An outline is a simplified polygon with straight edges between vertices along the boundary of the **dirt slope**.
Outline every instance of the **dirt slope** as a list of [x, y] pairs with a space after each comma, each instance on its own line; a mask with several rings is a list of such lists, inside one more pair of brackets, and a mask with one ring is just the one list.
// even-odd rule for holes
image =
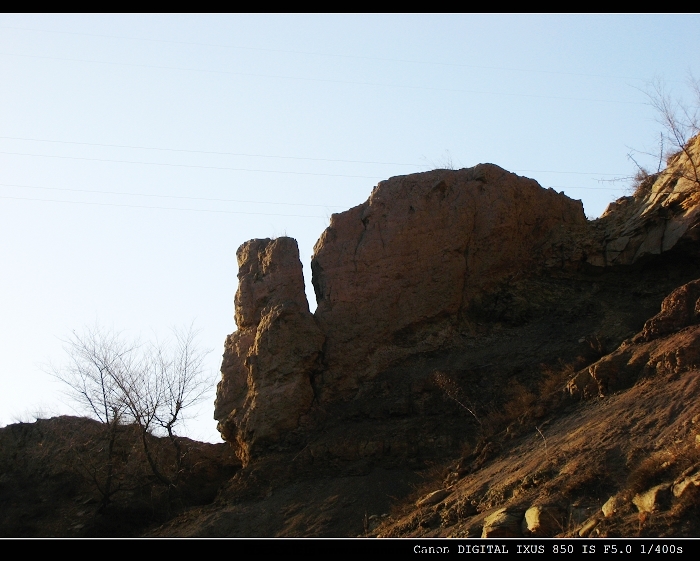
[[[612, 536], [697, 536], [700, 530], [700, 377], [698, 347], [700, 328], [695, 307], [700, 305], [699, 280], [679, 288], [665, 299], [660, 313], [646, 323], [642, 332], [574, 377], [567, 386], [574, 399], [563, 399], [555, 410], [539, 419], [526, 415], [516, 422], [519, 435], [513, 430], [491, 435], [482, 449], [494, 444], [500, 449], [483, 463], [476, 452], [454, 464], [440, 486], [436, 485], [405, 514], [384, 522], [375, 534], [387, 536], [566, 536], [589, 535]], [[426, 505], [426, 497], [440, 490], [439, 501]]]

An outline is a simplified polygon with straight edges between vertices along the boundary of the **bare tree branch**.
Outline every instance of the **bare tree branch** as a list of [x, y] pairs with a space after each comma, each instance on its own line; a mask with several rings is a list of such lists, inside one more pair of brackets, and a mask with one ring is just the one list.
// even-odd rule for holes
[[[172, 341], [143, 344], [137, 340], [128, 340], [120, 333], [97, 326], [85, 330], [81, 335], [75, 332], [63, 342], [68, 361], [64, 368], [51, 368], [48, 372], [67, 385], [69, 395], [80, 409], [103, 424], [105, 428], [106, 448], [105, 470], [100, 470], [83, 466], [103, 498], [102, 509], [109, 504], [111, 496], [120, 489], [114, 485], [115, 466], [114, 447], [119, 425], [131, 424], [138, 428], [140, 446], [155, 478], [164, 485], [176, 487], [187, 451], [176, 433], [187, 410], [201, 401], [213, 387], [213, 378], [205, 374], [204, 365], [208, 352], [198, 347], [196, 339], [198, 333], [191, 324], [187, 329], [174, 329]], [[168, 436], [173, 448], [174, 461], [170, 464], [156, 455], [151, 443], [152, 434], [159, 432]]]
[[[651, 105], [656, 110], [658, 123], [663, 127], [661, 148], [659, 158], [666, 156], [667, 163], [678, 154], [684, 154], [692, 173], [682, 176], [700, 186], [700, 158], [690, 150], [690, 142], [700, 131], [700, 82], [690, 74], [688, 82], [695, 99], [690, 104], [678, 98], [673, 97], [662, 80], [658, 78], [652, 81], [646, 93]], [[664, 155], [664, 140], [670, 148], [671, 152]]]

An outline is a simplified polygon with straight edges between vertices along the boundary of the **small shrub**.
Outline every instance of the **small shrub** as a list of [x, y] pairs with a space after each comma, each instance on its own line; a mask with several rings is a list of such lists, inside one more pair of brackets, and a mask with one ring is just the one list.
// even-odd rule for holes
[[456, 381], [443, 372], [435, 371], [432, 377], [434, 382], [444, 393], [447, 397], [456, 403], [467, 412], [481, 425], [483, 423], [475, 412], [475, 408], [464, 395]]
[[630, 474], [627, 479], [626, 487], [628, 496], [631, 497], [648, 489], [654, 485], [660, 482], [661, 478], [665, 475], [670, 464], [669, 459], [669, 453], [655, 453], [641, 461]]
[[666, 165], [668, 166], [672, 164], [683, 154], [683, 150], [676, 150], [678, 151], [671, 152], [666, 155]]
[[658, 173], [651, 174], [645, 168], [639, 168], [633, 179], [631, 187], [634, 199], [642, 199], [648, 196], [651, 192], [652, 187], [659, 175]]
[[553, 408], [560, 403], [564, 395], [564, 390], [566, 385], [569, 381], [576, 374], [576, 370], [572, 364], [561, 361], [557, 367], [542, 365], [542, 377], [539, 386], [539, 401], [547, 406], [548, 410]]
[[625, 486], [627, 493], [630, 497], [646, 490], [657, 484], [667, 481], [676, 481], [700, 469], [700, 451], [693, 441], [655, 452], [638, 462], [629, 475]]

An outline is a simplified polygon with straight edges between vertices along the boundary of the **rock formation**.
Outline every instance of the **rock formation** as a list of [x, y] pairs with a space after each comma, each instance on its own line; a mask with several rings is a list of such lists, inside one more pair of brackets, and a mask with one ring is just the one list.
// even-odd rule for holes
[[678, 331], [686, 327], [700, 322], [700, 279], [681, 286], [675, 290], [662, 302], [661, 312], [646, 322], [642, 332], [636, 340], [640, 341], [650, 341], [664, 335]]
[[145, 457], [133, 455], [129, 425], [122, 426], [116, 487], [112, 512], [99, 515], [96, 472], [85, 471], [105, 453], [97, 421], [65, 418], [0, 428], [0, 474], [0, 536], [150, 535], [155, 536], [230, 536], [541, 537], [700, 536], [700, 231], [700, 182], [694, 162], [700, 161], [700, 139], [695, 139], [664, 171], [641, 182], [633, 196], [620, 198], [598, 220], [586, 221], [580, 202], [487, 163], [465, 170], [443, 170], [392, 178], [377, 185], [366, 203], [334, 216], [313, 250], [312, 279], [319, 307], [310, 314], [295, 240], [288, 238], [252, 240], [239, 247], [235, 319], [238, 330], [226, 339], [215, 413], [221, 433], [232, 446], [195, 445], [180, 438], [190, 451], [177, 492], [143, 476]]
[[604, 395], [630, 387], [640, 376], [677, 375], [683, 372], [700, 367], [700, 314], [700, 280], [695, 280], [676, 289], [662, 302], [661, 311], [645, 323], [642, 331], [632, 338], [623, 342], [619, 348], [605, 356], [577, 374], [568, 384], [568, 390], [573, 396], [586, 398]]
[[277, 239], [250, 240], [237, 250], [239, 286], [235, 298], [235, 319], [239, 329], [226, 339], [221, 381], [218, 386], [215, 415], [224, 439], [237, 443], [239, 456], [247, 462], [253, 449], [276, 441], [298, 426], [301, 417], [310, 407], [314, 397], [311, 378], [317, 368], [324, 338], [308, 308], [297, 244], [292, 238], [283, 237]]
[[689, 160], [689, 154], [695, 162], [700, 161], [700, 136], [689, 144], [688, 153], [682, 152], [675, 156], [663, 172], [650, 176], [638, 186], [635, 196], [623, 197], [610, 204], [601, 218], [594, 223], [590, 234], [578, 240], [578, 251], [584, 251], [586, 262], [593, 266], [630, 265], [646, 257], [667, 252], [680, 242], [688, 240], [696, 242], [700, 239], [700, 195], [695, 167]]
[[581, 203], [488, 163], [459, 171], [445, 170], [392, 178], [379, 184], [365, 204], [332, 216], [330, 225], [316, 244], [312, 261], [313, 281], [318, 303], [315, 318], [309, 315], [296, 243], [288, 238], [249, 241], [238, 248], [239, 286], [235, 301], [235, 317], [239, 330], [227, 338], [215, 414], [223, 437], [239, 445], [241, 458], [247, 460], [255, 443], [275, 442], [298, 427], [301, 416], [309, 410], [315, 394], [320, 403], [354, 399], [362, 383], [402, 357], [451, 345], [457, 334], [455, 327], [475, 299], [487, 289], [533, 266], [557, 228], [586, 224]]
[[[392, 362], [410, 353], [430, 351], [445, 345], [455, 335], [453, 326], [476, 299], [491, 287], [530, 268], [541, 259], [542, 248], [559, 228], [586, 224], [582, 204], [552, 190], [543, 189], [533, 180], [517, 176], [490, 163], [458, 171], [440, 171], [397, 177], [379, 183], [365, 203], [343, 213], [333, 215], [329, 226], [316, 244], [312, 261], [313, 282], [318, 304], [315, 315], [327, 339], [324, 360], [327, 370], [322, 396], [339, 395], [351, 396], [363, 379], [372, 376]], [[420, 334], [427, 327], [430, 333]]]
[[[680, 154], [663, 173], [648, 179], [633, 196], [619, 199], [596, 221], [586, 221], [581, 202], [488, 163], [461, 170], [441, 170], [392, 178], [379, 183], [365, 203], [333, 216], [316, 244], [311, 265], [318, 309], [310, 315], [295, 240], [251, 240], [238, 248], [239, 286], [235, 301], [236, 332], [227, 338], [215, 412], [223, 438], [235, 444], [244, 463], [266, 446], [306, 448], [314, 458], [329, 454], [346, 459], [399, 453], [415, 455], [418, 448], [456, 440], [446, 427], [437, 439], [425, 420], [446, 388], [436, 388], [434, 373], [425, 361], [434, 356], [453, 357], [432, 361], [436, 368], [448, 365], [479, 383], [479, 400], [493, 400], [497, 386], [508, 383], [509, 371], [534, 371], [540, 362], [580, 352], [562, 337], [561, 329], [590, 330], [616, 344], [638, 331], [638, 318], [658, 305], [659, 284], [637, 303], [624, 288], [600, 301], [595, 275], [637, 265], [700, 239], [700, 194], [688, 170], [687, 154]], [[593, 363], [569, 385], [573, 395], [591, 395], [625, 386], [638, 376], [632, 368], [619, 369], [619, 361], [649, 361], [630, 346]], [[346, 422], [385, 418], [384, 433], [370, 424], [364, 437], [347, 439]], [[644, 337], [676, 327], [678, 313], [663, 312], [646, 327]], [[674, 295], [685, 316], [696, 316], [694, 285], [687, 285], [688, 296]], [[493, 337], [484, 339], [477, 333], [505, 327], [513, 343], [505, 351]], [[651, 267], [644, 282], [657, 285], [660, 273]], [[689, 154], [700, 154], [700, 142], [696, 141]]]

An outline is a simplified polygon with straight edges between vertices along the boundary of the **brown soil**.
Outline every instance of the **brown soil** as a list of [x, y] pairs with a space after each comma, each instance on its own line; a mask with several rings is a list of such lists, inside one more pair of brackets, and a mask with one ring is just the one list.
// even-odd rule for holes
[[[501, 508], [523, 512], [532, 505], [557, 505], [565, 514], [555, 535], [574, 537], [588, 519], [598, 516], [602, 519], [594, 530], [596, 536], [700, 536], [700, 521], [697, 502], [690, 509], [680, 501], [643, 519], [631, 501], [632, 495], [665, 481], [672, 482], [688, 468], [698, 469], [700, 457], [696, 439], [700, 431], [700, 371], [693, 370], [676, 379], [648, 379], [630, 389], [608, 397], [571, 405], [556, 419], [547, 419], [511, 441], [506, 434], [499, 435], [500, 453], [474, 472], [460, 475], [459, 470], [464, 461], [447, 466], [448, 477], [422, 489], [423, 494], [444, 488], [451, 494], [437, 505], [421, 508], [414, 505], [405, 512], [386, 521], [375, 531], [375, 535], [386, 536], [481, 537], [485, 517]], [[622, 506], [612, 518], [602, 518], [599, 510], [608, 499], [618, 493], [622, 498]]]

